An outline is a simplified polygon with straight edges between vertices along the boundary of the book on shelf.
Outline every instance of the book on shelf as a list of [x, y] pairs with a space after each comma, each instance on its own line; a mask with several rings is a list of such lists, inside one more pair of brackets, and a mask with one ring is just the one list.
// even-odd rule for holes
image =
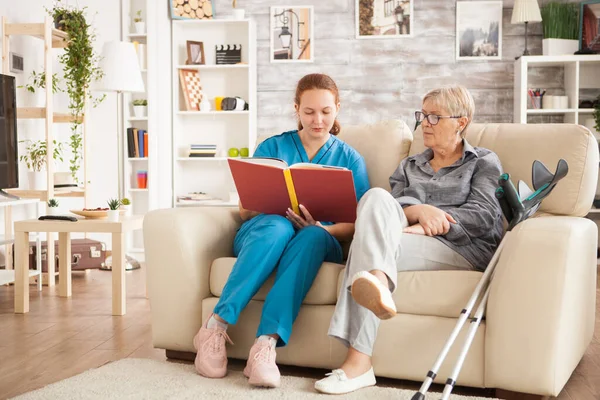
[[263, 213], [280, 215], [285, 216], [289, 207], [302, 217], [299, 207], [300, 203], [304, 206], [315, 220], [325, 222], [354, 222], [356, 218], [357, 201], [352, 172], [346, 168], [307, 163], [300, 163], [289, 166], [283, 160], [268, 158], [250, 158], [246, 159], [227, 159], [242, 206], [246, 209]]
[[130, 127], [131, 128], [127, 128], [127, 136], [128, 158], [139, 158], [148, 157], [148, 134], [147, 130]]
[[216, 145], [191, 144], [190, 149], [188, 155], [190, 157], [215, 157], [216, 153]]

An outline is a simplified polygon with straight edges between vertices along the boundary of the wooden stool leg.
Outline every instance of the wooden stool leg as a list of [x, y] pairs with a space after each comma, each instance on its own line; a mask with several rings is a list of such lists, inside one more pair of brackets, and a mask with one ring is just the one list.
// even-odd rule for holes
[[72, 287], [71, 264], [71, 242], [70, 233], [59, 233], [59, 297], [72, 297]]

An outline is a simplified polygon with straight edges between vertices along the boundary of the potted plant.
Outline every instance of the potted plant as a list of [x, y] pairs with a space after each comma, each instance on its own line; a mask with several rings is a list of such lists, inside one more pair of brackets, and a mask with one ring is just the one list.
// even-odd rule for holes
[[134, 18], [134, 23], [135, 29], [137, 34], [144, 34], [145, 32], [145, 23], [142, 18], [142, 11], [141, 9], [136, 12], [136, 16]]
[[99, 56], [95, 51], [93, 45], [96, 37], [85, 15], [86, 7], [80, 9], [74, 6], [63, 6], [60, 0], [58, 0], [52, 9], [45, 9], [48, 13], [62, 29], [70, 36], [63, 53], [59, 57], [59, 61], [63, 65], [65, 86], [69, 99], [69, 109], [73, 118], [69, 143], [72, 153], [70, 161], [70, 170], [75, 183], [79, 183], [78, 172], [80, 168], [82, 143], [81, 125], [86, 106], [86, 99], [90, 100], [93, 107], [97, 106], [106, 96], [92, 97], [90, 87], [91, 83], [102, 78], [103, 73], [98, 67]]
[[233, 18], [237, 20], [241, 20], [244, 19], [245, 14], [245, 10], [243, 9], [237, 8], [237, 0], [233, 0], [232, 2], [233, 12]]
[[124, 214], [126, 215], [130, 215], [131, 207], [131, 203], [130, 199], [126, 198], [122, 198], [120, 202], [121, 204], [119, 208], [124, 210]]
[[109, 209], [107, 213], [108, 217], [108, 221], [113, 222], [118, 222], [119, 218], [119, 208], [121, 204], [120, 200], [118, 199], [114, 199], [110, 198], [107, 202]]
[[53, 198], [54, 199], [49, 199], [47, 203], [48, 209], [48, 215], [58, 215], [58, 208], [59, 204], [58, 200]]
[[[24, 153], [20, 155], [19, 160], [25, 162], [29, 171], [28, 174], [29, 190], [47, 190], [47, 179], [46, 172], [42, 170], [46, 163], [47, 147], [46, 141], [42, 140], [34, 141], [28, 140], [24, 140], [19, 143], [28, 143]], [[54, 139], [53, 159], [63, 161], [62, 154], [62, 143], [58, 143]]]
[[571, 55], [579, 50], [579, 18], [578, 5], [574, 3], [563, 3], [556, 1], [552, 1], [541, 7], [543, 35], [543, 55]]
[[132, 102], [134, 112], [134, 116], [137, 118], [142, 118], [147, 116], [147, 106], [148, 104], [146, 99], [137, 99]]

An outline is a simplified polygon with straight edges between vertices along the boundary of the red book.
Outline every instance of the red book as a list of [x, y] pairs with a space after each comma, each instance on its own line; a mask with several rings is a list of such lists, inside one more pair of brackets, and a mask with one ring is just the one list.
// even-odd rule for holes
[[228, 159], [231, 172], [243, 208], [250, 210], [268, 214], [286, 215], [286, 211], [289, 207], [302, 217], [298, 205], [302, 204], [316, 221], [329, 222], [355, 222], [357, 204], [352, 172], [345, 168], [305, 163], [295, 164], [289, 167], [283, 160], [264, 158], [250, 158], [248, 159]]

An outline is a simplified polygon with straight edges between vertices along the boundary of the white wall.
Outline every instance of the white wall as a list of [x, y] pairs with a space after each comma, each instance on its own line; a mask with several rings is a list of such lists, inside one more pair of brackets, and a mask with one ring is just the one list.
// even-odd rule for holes
[[[105, 207], [107, 198], [117, 197], [117, 153], [116, 149], [117, 109], [116, 94], [109, 94], [103, 103], [89, 112], [88, 140], [89, 158], [89, 178], [92, 184], [90, 202], [92, 207]], [[100, 54], [104, 41], [120, 40], [120, 0], [66, 0], [66, 4], [87, 7], [87, 16], [96, 33], [95, 49]], [[0, 1], [0, 15], [7, 17], [8, 23], [41, 23], [47, 14], [44, 7], [51, 8], [53, 0], [30, 0], [21, 2]], [[38, 39], [26, 37], [11, 37], [10, 50], [24, 56], [25, 72], [15, 75], [18, 86], [28, 81], [32, 70], [43, 71], [43, 42]], [[42, 139], [45, 135], [43, 120], [18, 120], [18, 139]], [[35, 95], [27, 93], [25, 89], [17, 89], [17, 106], [43, 106], [44, 98], [42, 93]], [[67, 150], [70, 133], [69, 124], [54, 124], [54, 136], [64, 143]], [[58, 94], [54, 96], [55, 112], [68, 112], [68, 99], [66, 94]], [[61, 210], [67, 211], [71, 208], [83, 208], [83, 199], [60, 199]], [[21, 162], [19, 171], [21, 187], [27, 187], [26, 166]], [[69, 154], [68, 150], [65, 154], [65, 162], [57, 164], [56, 171], [69, 171]], [[58, 60], [59, 49], [55, 49], [53, 69], [60, 74], [62, 69]], [[90, 237], [109, 243], [109, 237], [105, 235], [90, 235]], [[15, 219], [25, 218], [26, 210], [15, 210]], [[33, 211], [29, 211], [28, 216], [33, 216]], [[2, 73], [13, 74], [7, 70]], [[3, 211], [0, 216], [3, 221]]]

